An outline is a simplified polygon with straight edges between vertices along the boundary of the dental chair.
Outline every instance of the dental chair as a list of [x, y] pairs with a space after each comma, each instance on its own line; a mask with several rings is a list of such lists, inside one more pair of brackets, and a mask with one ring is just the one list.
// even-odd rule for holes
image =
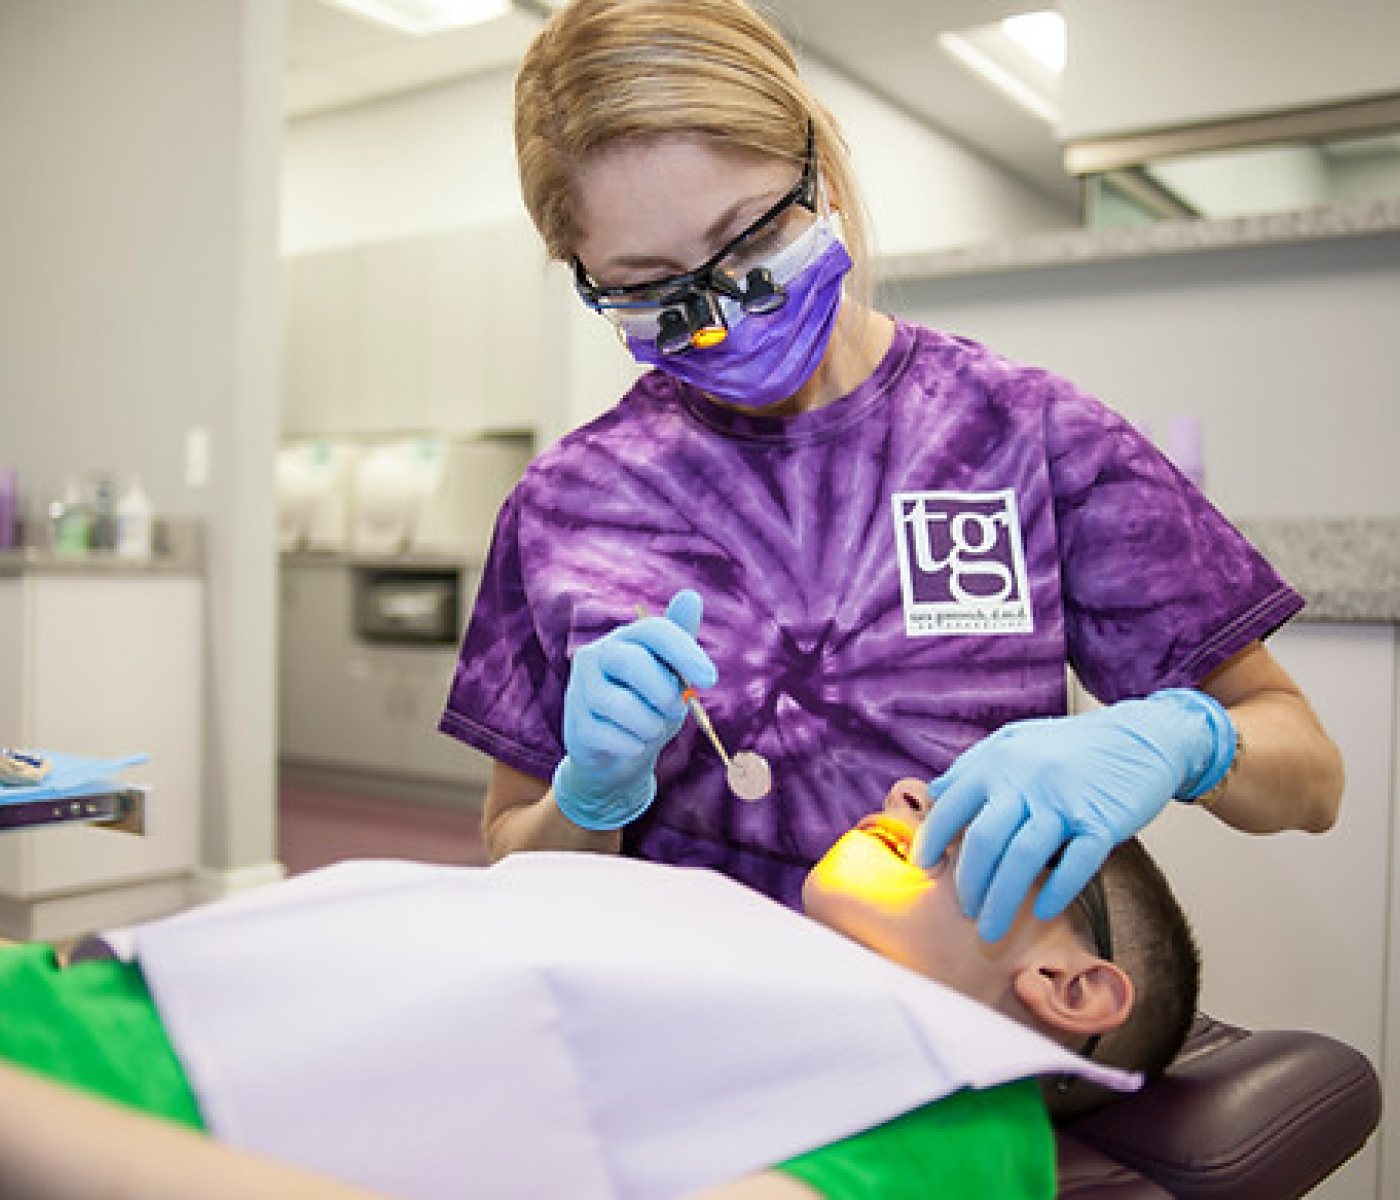
[[1283, 1200], [1304, 1195], [1355, 1154], [1378, 1126], [1381, 1107], [1380, 1083], [1371, 1063], [1360, 1051], [1321, 1034], [1301, 1031], [1249, 1031], [1199, 1013], [1184, 1048], [1163, 1076], [1136, 1094], [1112, 1100], [1106, 1106], [1063, 1123], [1058, 1130], [1060, 1200], [1145, 1200], [1175, 1197], [1187, 1200]]

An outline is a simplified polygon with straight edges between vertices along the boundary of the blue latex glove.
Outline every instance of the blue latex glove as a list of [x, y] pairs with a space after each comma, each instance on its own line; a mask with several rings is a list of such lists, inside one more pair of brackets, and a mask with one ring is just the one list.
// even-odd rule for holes
[[575, 825], [592, 830], [615, 829], [632, 821], [650, 806], [656, 791], [655, 766], [660, 753], [682, 725], [687, 711], [682, 695], [683, 679], [704, 688], [717, 682], [717, 669], [695, 639], [703, 613], [700, 595], [684, 589], [673, 597], [663, 617], [648, 616], [616, 629], [574, 653], [564, 701], [563, 736], [566, 754], [553, 775], [553, 792], [560, 809]]
[[1034, 914], [1044, 921], [1063, 911], [1102, 865], [1113, 848], [1148, 824], [1174, 798], [1195, 799], [1217, 784], [1233, 761], [1236, 745], [1234, 726], [1224, 708], [1209, 695], [1188, 689], [1166, 689], [1143, 699], [1127, 700], [1079, 715], [1013, 722], [968, 749], [928, 788], [935, 805], [911, 847], [911, 860], [927, 870], [938, 862], [958, 833], [966, 827], [955, 876], [963, 912], [978, 919], [980, 935], [992, 942], [1010, 928], [1036, 878], [1063, 846], [1064, 853], [1035, 900]]

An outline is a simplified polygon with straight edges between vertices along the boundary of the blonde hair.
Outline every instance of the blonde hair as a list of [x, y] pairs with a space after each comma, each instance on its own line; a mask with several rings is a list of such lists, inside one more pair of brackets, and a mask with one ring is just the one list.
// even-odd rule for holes
[[767, 154], [802, 166], [811, 128], [818, 168], [830, 202], [840, 213], [844, 240], [855, 265], [853, 280], [857, 294], [868, 295], [867, 225], [847, 147], [835, 120], [800, 80], [794, 56], [779, 31], [742, 0], [574, 0], [554, 15], [527, 51], [515, 84], [515, 139], [523, 201], [552, 258], [570, 259], [579, 238], [577, 181], [580, 168], [595, 151], [617, 141], [669, 133], [700, 134], [723, 145]]

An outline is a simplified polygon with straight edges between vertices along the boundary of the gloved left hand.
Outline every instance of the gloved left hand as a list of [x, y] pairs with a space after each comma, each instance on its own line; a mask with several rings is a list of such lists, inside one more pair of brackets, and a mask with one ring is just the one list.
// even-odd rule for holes
[[1192, 799], [1205, 793], [1225, 775], [1236, 750], [1234, 725], [1222, 706], [1207, 694], [1189, 689], [1167, 689], [1142, 699], [1127, 700], [1078, 715], [1013, 722], [968, 749], [929, 788], [934, 807], [915, 838], [910, 860], [926, 870], [937, 864], [959, 831], [966, 827], [955, 876], [963, 913], [978, 919], [980, 935], [994, 942], [1009, 929], [1037, 877], [1063, 846], [1065, 851], [1035, 901], [1034, 914], [1045, 921], [1062, 911], [1100, 868], [1115, 845], [1137, 833], [1174, 798]]

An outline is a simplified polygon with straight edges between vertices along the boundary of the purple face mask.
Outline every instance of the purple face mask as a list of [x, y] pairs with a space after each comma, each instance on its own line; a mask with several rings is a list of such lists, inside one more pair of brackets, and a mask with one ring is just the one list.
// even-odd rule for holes
[[730, 404], [753, 409], [768, 407], [792, 396], [810, 379], [825, 354], [835, 326], [844, 278], [853, 263], [829, 222], [821, 218], [781, 256], [796, 250], [807, 263], [787, 280], [778, 269], [772, 272], [788, 293], [783, 307], [767, 315], [744, 314], [737, 304], [724, 298], [721, 303], [730, 332], [721, 345], [672, 355], [661, 354], [652, 338], [628, 336], [627, 345], [637, 362], [652, 365]]

